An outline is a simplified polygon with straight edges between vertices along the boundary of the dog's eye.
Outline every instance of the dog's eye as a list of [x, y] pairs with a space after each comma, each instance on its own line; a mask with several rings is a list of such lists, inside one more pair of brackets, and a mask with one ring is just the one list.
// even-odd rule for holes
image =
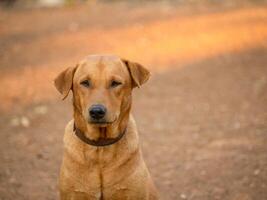
[[110, 86], [113, 88], [114, 88], [122, 84], [121, 82], [116, 81], [112, 81]]
[[85, 80], [80, 83], [80, 84], [85, 87], [90, 87], [90, 83], [89, 80]]

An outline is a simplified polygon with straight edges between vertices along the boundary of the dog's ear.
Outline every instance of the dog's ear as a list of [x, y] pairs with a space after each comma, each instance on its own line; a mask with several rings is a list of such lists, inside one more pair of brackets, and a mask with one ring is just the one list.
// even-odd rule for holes
[[131, 76], [133, 84], [133, 87], [139, 87], [143, 84], [148, 80], [150, 76], [150, 72], [144, 67], [141, 64], [134, 62], [129, 61], [125, 59], [122, 59], [123, 62], [127, 67]]
[[75, 67], [70, 67], [61, 72], [55, 79], [54, 82], [56, 89], [62, 94], [63, 98], [62, 100], [64, 100], [68, 95], [70, 90], [72, 89], [73, 81], [74, 74], [77, 68], [77, 66]]

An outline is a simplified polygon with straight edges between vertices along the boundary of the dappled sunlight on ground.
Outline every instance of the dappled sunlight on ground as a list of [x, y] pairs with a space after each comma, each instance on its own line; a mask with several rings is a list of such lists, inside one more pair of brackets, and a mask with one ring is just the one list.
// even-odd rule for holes
[[[167, 17], [156, 18], [151, 20], [148, 15], [144, 15], [142, 21], [135, 20], [131, 23], [127, 24], [122, 24], [118, 21], [113, 26], [109, 27], [99, 24], [92, 24], [79, 28], [79, 23], [83, 24], [87, 17], [91, 17], [86, 13], [75, 22], [75, 15], [68, 16], [72, 21], [69, 25], [67, 31], [63, 30], [58, 31], [56, 26], [51, 25], [50, 28], [47, 23], [37, 25], [39, 30], [43, 30], [43, 32], [33, 31], [31, 26], [27, 26], [27, 22], [33, 22], [33, 15], [23, 15], [23, 11], [19, 14], [23, 16], [19, 22], [25, 26], [17, 27], [11, 27], [8, 33], [9, 29], [5, 24], [2, 33], [6, 40], [5, 44], [7, 48], [3, 51], [3, 60], [0, 62], [5, 75], [1, 78], [0, 83], [4, 88], [8, 87], [11, 90], [1, 90], [0, 97], [2, 100], [1, 108], [8, 108], [15, 102], [31, 103], [54, 98], [55, 94], [52, 84], [54, 76], [63, 68], [73, 64], [86, 55], [98, 53], [110, 53], [119, 55], [142, 63], [154, 72], [158, 72], [172, 68], [177, 68], [200, 61], [200, 60], [230, 52], [236, 52], [256, 48], [267, 47], [267, 8], [263, 7], [246, 8], [234, 9], [209, 13], [179, 14], [173, 14]], [[48, 11], [52, 12], [50, 19], [60, 21], [56, 18], [62, 16], [54, 11]], [[40, 10], [36, 15], [36, 20], [43, 20]], [[87, 11], [83, 8], [78, 8], [74, 8], [74, 12], [78, 13], [79, 9], [83, 12]], [[15, 13], [12, 13], [9, 20], [14, 23]], [[19, 70], [11, 70], [19, 64]], [[141, 8], [136, 8], [137, 13], [143, 10]], [[9, 68], [4, 68], [6, 63]], [[26, 58], [31, 55], [32, 58]], [[15, 36], [19, 34], [18, 38]]]

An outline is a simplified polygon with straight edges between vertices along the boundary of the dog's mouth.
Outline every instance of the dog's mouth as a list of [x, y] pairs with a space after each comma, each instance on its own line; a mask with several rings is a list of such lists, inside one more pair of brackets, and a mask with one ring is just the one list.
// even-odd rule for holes
[[89, 124], [97, 126], [103, 127], [113, 124], [116, 120], [116, 119], [112, 121], [98, 120], [92, 120], [92, 119], [88, 121]]

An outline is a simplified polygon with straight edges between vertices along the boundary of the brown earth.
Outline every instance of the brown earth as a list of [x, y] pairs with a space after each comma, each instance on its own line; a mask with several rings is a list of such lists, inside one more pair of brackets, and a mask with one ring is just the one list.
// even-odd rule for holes
[[64, 126], [71, 117], [70, 98], [63, 103], [53, 86], [52, 81], [56, 74], [65, 67], [72, 65], [87, 54], [113, 53], [142, 63], [152, 71], [153, 75], [150, 81], [141, 89], [135, 91], [133, 111], [138, 125], [145, 158], [163, 199], [220, 200], [267, 200], [267, 39], [267, 5], [262, 3], [226, 3], [184, 4], [161, 2], [155, 3], [131, 4], [119, 3], [113, 4], [78, 6], [48, 9], [0, 9], [0, 96], [1, 102], [0, 131], [0, 200], [42, 200], [57, 199], [57, 179], [62, 153], [62, 141]]

